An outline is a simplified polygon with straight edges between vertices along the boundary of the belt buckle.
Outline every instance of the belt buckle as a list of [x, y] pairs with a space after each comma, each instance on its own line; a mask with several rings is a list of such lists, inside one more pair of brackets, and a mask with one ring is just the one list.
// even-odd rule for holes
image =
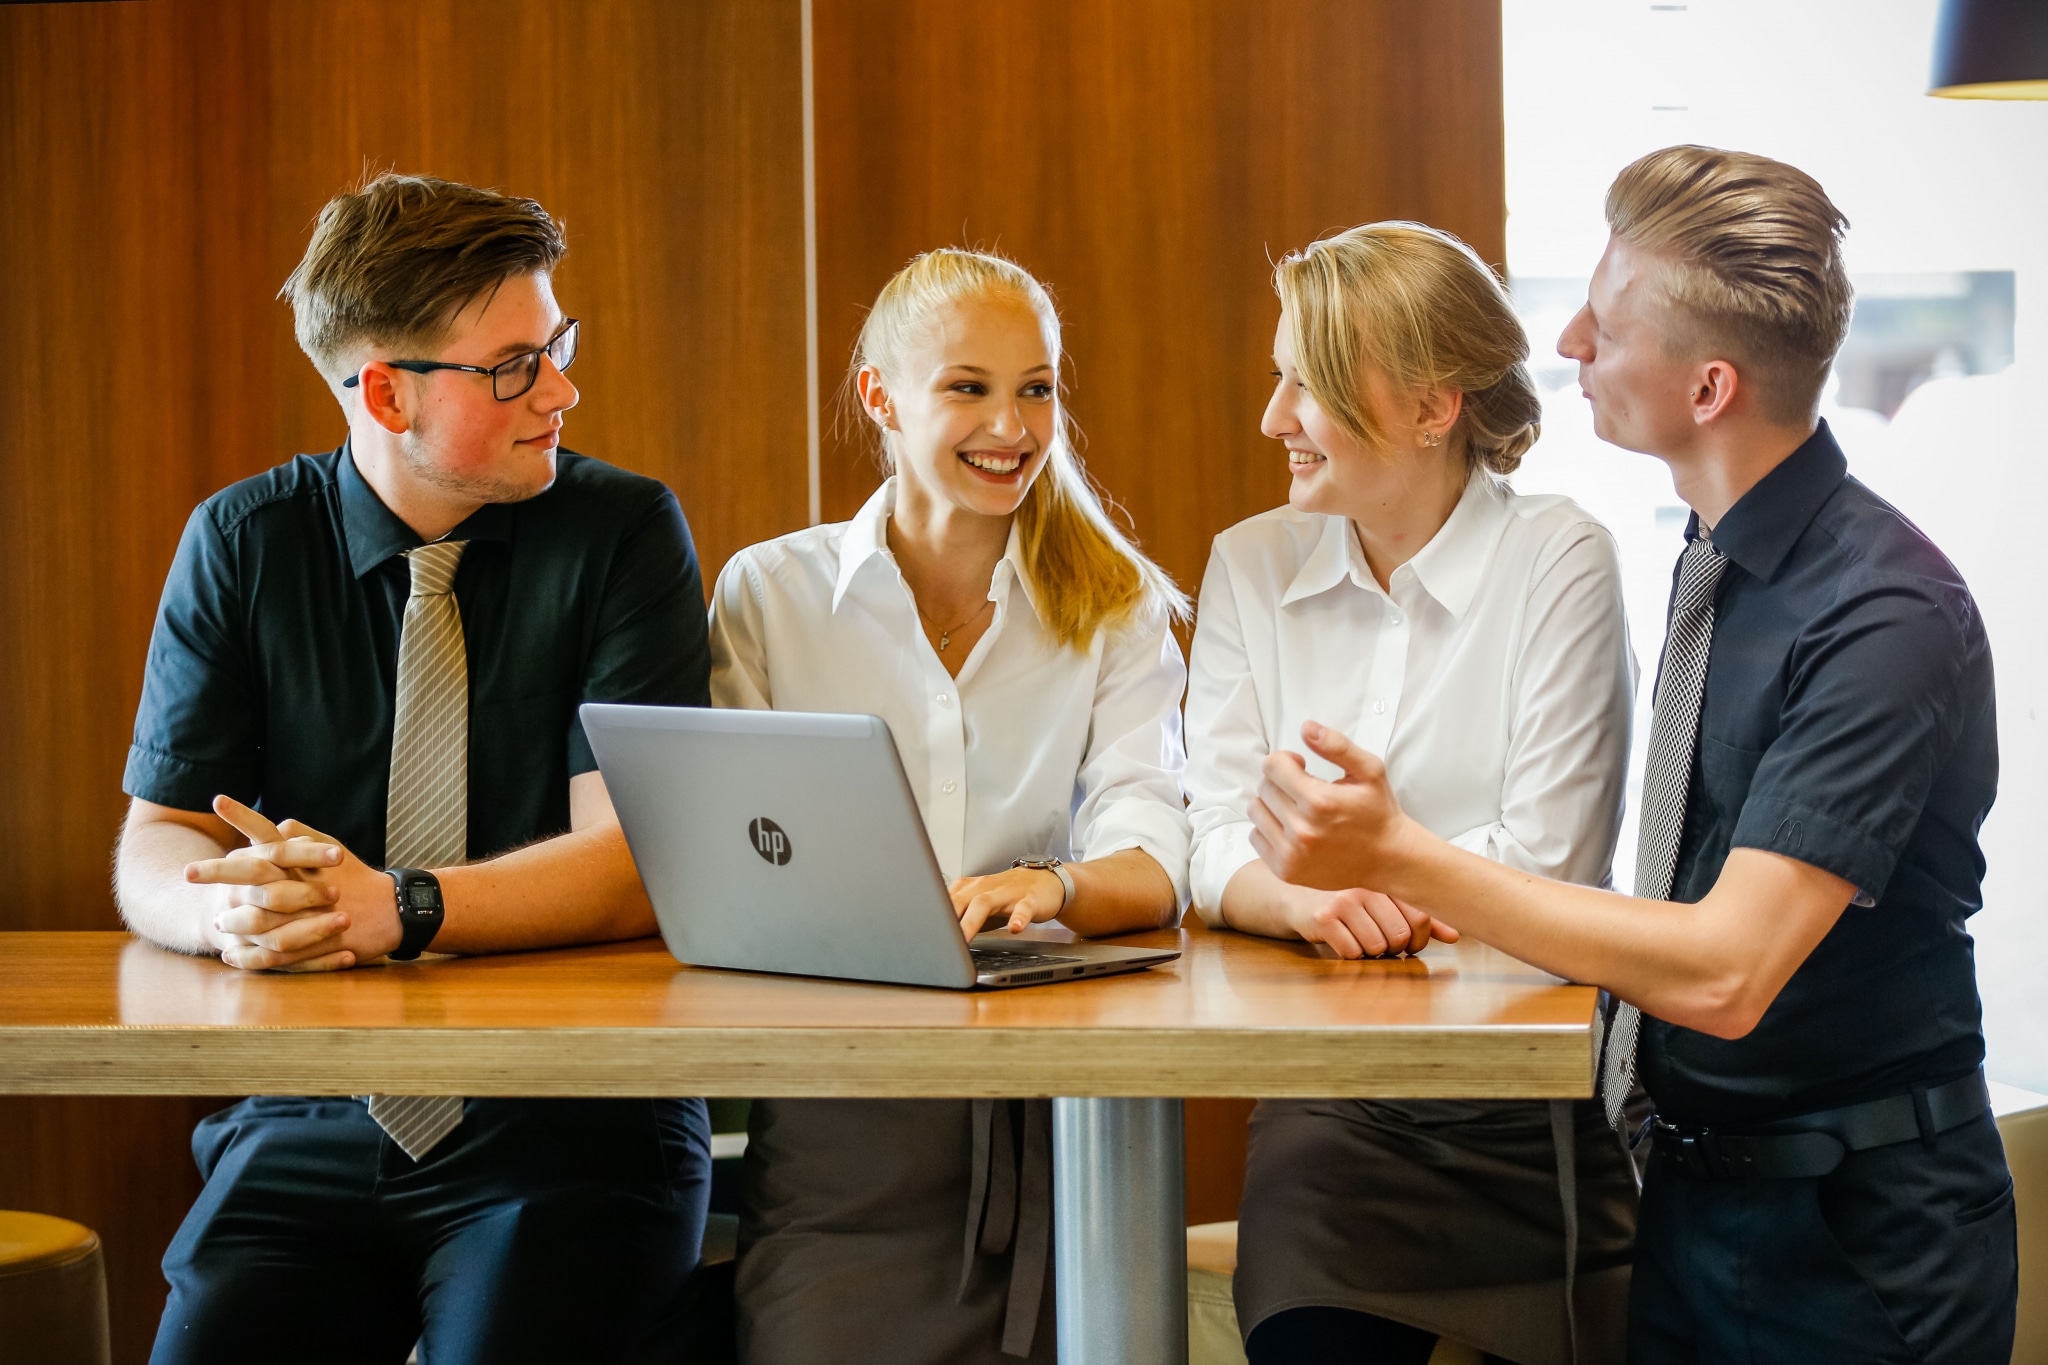
[[1681, 1171], [1696, 1179], [1713, 1180], [1722, 1178], [1726, 1172], [1725, 1162], [1721, 1158], [1716, 1134], [1709, 1128], [1703, 1127], [1691, 1132], [1656, 1117], [1655, 1122], [1658, 1135], [1666, 1140], [1661, 1145]]

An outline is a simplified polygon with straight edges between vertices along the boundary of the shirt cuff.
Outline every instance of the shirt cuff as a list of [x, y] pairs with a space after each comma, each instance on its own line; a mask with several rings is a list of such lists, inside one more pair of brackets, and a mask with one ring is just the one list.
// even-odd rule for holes
[[1234, 822], [1207, 833], [1196, 846], [1192, 861], [1190, 880], [1194, 908], [1207, 924], [1216, 928], [1225, 927], [1221, 903], [1226, 886], [1241, 868], [1258, 859], [1250, 841], [1254, 827], [1248, 822]]
[[1154, 859], [1171, 880], [1175, 895], [1176, 917], [1188, 904], [1188, 861], [1189, 833], [1185, 814], [1153, 798], [1133, 798], [1114, 802], [1100, 811], [1086, 832], [1086, 840], [1075, 848], [1076, 862], [1099, 858], [1131, 848], [1141, 849]]

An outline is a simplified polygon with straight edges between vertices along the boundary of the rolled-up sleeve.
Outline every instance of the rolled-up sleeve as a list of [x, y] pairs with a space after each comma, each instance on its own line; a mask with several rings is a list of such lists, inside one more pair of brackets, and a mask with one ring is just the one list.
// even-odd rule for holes
[[146, 660], [143, 689], [122, 785], [128, 796], [190, 812], [209, 810], [213, 795], [224, 793], [254, 805], [262, 795], [265, 707], [250, 654], [233, 547], [208, 506], [201, 506], [188, 520], [164, 589]]
[[1232, 876], [1255, 858], [1247, 812], [1271, 746], [1245, 646], [1239, 610], [1230, 572], [1220, 552], [1212, 552], [1199, 597], [1198, 622], [1191, 649], [1187, 709], [1190, 749], [1186, 776], [1192, 841], [1190, 891], [1194, 907], [1207, 923], [1222, 927], [1221, 899]]
[[1173, 881], [1178, 907], [1187, 905], [1190, 834], [1180, 781], [1186, 764], [1180, 709], [1188, 671], [1164, 613], [1153, 621], [1105, 641], [1095, 689], [1086, 755], [1076, 777], [1077, 800], [1072, 825], [1075, 857], [1086, 860], [1137, 847], [1152, 856]]
[[1607, 883], [1623, 809], [1637, 671], [1628, 636], [1618, 555], [1610, 535], [1599, 526], [1584, 522], [1567, 531], [1556, 555], [1532, 583], [1511, 691], [1512, 709], [1498, 820], [1453, 835], [1448, 842], [1481, 856], [1546, 877], [1592, 885]]

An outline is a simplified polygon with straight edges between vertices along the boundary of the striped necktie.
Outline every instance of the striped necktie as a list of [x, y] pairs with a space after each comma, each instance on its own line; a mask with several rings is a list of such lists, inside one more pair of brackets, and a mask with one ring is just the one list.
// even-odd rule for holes
[[[399, 651], [386, 832], [386, 867], [433, 869], [462, 863], [467, 851], [468, 677], [462, 621], [452, 586], [465, 543], [443, 541], [408, 553], [412, 590], [405, 609]], [[371, 1096], [368, 1113], [415, 1162], [423, 1158], [462, 1121], [464, 1102], [460, 1096]]]
[[[1682, 556], [1653, 711], [1652, 733], [1641, 802], [1635, 895], [1660, 901], [1670, 897], [1683, 832], [1713, 632], [1716, 588], [1728, 561], [1705, 534], [1694, 537]], [[1633, 1084], [1641, 1017], [1636, 1006], [1607, 995], [1607, 1025], [1599, 1070], [1600, 1092], [1610, 1127], [1622, 1131], [1624, 1107]]]

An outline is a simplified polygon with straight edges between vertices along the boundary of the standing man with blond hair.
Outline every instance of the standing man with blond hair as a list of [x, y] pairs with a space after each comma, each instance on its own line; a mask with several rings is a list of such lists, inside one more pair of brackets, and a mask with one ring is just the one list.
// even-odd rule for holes
[[1626, 167], [1607, 197], [1611, 242], [1558, 349], [1576, 362], [1601, 438], [1664, 460], [1693, 515], [1675, 579], [1642, 801], [1636, 897], [1552, 881], [1452, 848], [1399, 809], [1379, 760], [1322, 724], [1303, 726], [1305, 744], [1344, 771], [1338, 782], [1317, 781], [1294, 753], [1271, 755], [1253, 814], [1258, 852], [1284, 880], [1322, 888], [1373, 887], [1539, 966], [1605, 988], [1599, 1089], [1616, 1124], [1639, 1074], [1655, 1111], [1632, 1136], [1650, 1142], [1632, 1290], [1630, 1360], [1642, 1362], [1998, 1362], [2011, 1354], [2017, 1282], [2013, 1189], [1988, 1103], [1968, 916], [1981, 907], [1978, 831], [1996, 792], [1997, 760], [1990, 649], [1969, 590], [1937, 548], [1856, 479], [1817, 410], [1820, 390], [1847, 329], [1853, 299], [1839, 248], [1846, 222], [1810, 176], [1767, 157], [1674, 146]]
[[[302, 346], [342, 407], [349, 434], [338, 450], [300, 457], [213, 495], [190, 518], [162, 598], [123, 786], [133, 799], [117, 856], [117, 896], [129, 927], [173, 950], [216, 955], [230, 968], [303, 972], [613, 940], [652, 934], [655, 922], [576, 712], [584, 700], [706, 706], [709, 664], [701, 580], [683, 512], [666, 486], [559, 448], [579, 328], [557, 305], [550, 281], [566, 243], [539, 203], [431, 178], [385, 175], [328, 203], [286, 288]], [[201, 1122], [192, 1142], [206, 1185], [163, 1261], [170, 1292], [152, 1359], [158, 1365], [278, 1360], [399, 1365], [417, 1340], [430, 1365], [676, 1359], [682, 1285], [697, 1260], [708, 1191], [708, 1126], [702, 1100], [537, 1100], [373, 1095], [365, 1099], [253, 1097]]]

